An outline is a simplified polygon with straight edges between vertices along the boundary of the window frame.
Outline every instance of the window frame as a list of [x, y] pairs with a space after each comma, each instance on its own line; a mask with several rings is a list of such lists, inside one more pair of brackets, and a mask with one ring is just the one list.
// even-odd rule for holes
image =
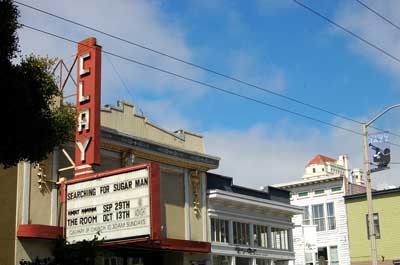
[[314, 192], [314, 196], [321, 196], [326, 194], [325, 189], [321, 188], [323, 189], [315, 189]]
[[[232, 221], [232, 230], [233, 236], [232, 240], [233, 244], [239, 245], [250, 246], [251, 242], [250, 237], [251, 239], [250, 231], [250, 227], [252, 224], [250, 223], [238, 221]], [[241, 238], [236, 236], [240, 234], [241, 234]]]
[[[338, 245], [333, 245], [335, 246], [329, 246], [329, 261], [330, 265], [339, 265], [339, 250]], [[332, 255], [332, 248], [336, 248], [336, 258], [338, 259], [334, 260], [333, 261]]]
[[[303, 225], [310, 225], [311, 223], [311, 219], [310, 210], [309, 212], [310, 207], [308, 205], [306, 206], [302, 206], [303, 208]], [[306, 218], [307, 217], [309, 218]]]
[[[272, 249], [285, 250], [289, 250], [289, 229], [276, 227], [271, 227], [271, 247]], [[279, 236], [279, 240], [280, 241], [276, 240]]]
[[[326, 208], [327, 226], [327, 230], [336, 230], [336, 220], [335, 203], [333, 202], [327, 202], [326, 204]], [[333, 213], [333, 215], [330, 215], [329, 208], [328, 204], [329, 205], [332, 205]], [[333, 219], [334, 228], [331, 229], [331, 223]]]
[[342, 186], [335, 186], [330, 188], [332, 194], [333, 193], [337, 193], [342, 192], [343, 188]]
[[300, 198], [305, 198], [309, 197], [309, 191], [302, 191], [297, 193], [299, 199]]
[[[214, 242], [226, 244], [230, 243], [230, 227], [229, 220], [221, 218], [215, 217], [210, 217], [210, 238], [211, 242]], [[224, 233], [222, 233], [221, 224], [223, 224], [224, 228]], [[214, 226], [218, 225], [219, 230]], [[213, 227], [215, 227], [215, 232], [213, 231]], [[225, 238], [224, 239], [224, 240], [221, 239]]]
[[[377, 239], [381, 239], [380, 225], [379, 218], [379, 214], [377, 213], [373, 213], [373, 222], [375, 229], [375, 238]], [[368, 213], [366, 215], [367, 234], [367, 239], [370, 240], [370, 230], [369, 226]], [[375, 216], [377, 217], [375, 220]]]
[[[326, 218], [325, 212], [325, 208], [324, 203], [320, 204], [316, 204], [312, 205], [312, 214], [313, 224], [316, 225], [317, 225], [317, 232], [324, 231], [326, 231], [326, 222], [325, 218]], [[323, 206], [321, 207], [322, 211], [322, 216], [314, 217], [316, 216], [315, 213], [314, 208], [318, 206], [318, 207]], [[320, 229], [320, 225], [322, 228], [324, 229]], [[319, 213], [319, 210], [318, 211]]]
[[[269, 248], [270, 246], [268, 245], [269, 237], [268, 227], [267, 225], [257, 224], [252, 224], [253, 226], [253, 243], [255, 247], [262, 248]], [[258, 242], [260, 237], [260, 242], [262, 242], [265, 244], [261, 244]], [[260, 231], [260, 235], [256, 234], [259, 232], [257, 231]]]

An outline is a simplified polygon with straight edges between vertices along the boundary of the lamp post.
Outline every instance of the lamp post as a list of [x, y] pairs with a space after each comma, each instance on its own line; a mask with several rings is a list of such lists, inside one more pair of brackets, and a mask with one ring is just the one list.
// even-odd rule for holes
[[375, 228], [373, 218], [372, 190], [370, 172], [370, 164], [368, 156], [367, 132], [367, 128], [374, 122], [383, 115], [390, 110], [394, 108], [400, 107], [399, 103], [388, 108], [376, 116], [371, 120], [369, 122], [363, 123], [362, 127], [363, 129], [363, 141], [364, 169], [366, 174], [367, 182], [367, 190], [366, 190], [368, 206], [368, 215], [369, 233], [369, 237], [371, 241], [371, 247], [372, 265], [377, 265], [377, 256], [376, 239]]

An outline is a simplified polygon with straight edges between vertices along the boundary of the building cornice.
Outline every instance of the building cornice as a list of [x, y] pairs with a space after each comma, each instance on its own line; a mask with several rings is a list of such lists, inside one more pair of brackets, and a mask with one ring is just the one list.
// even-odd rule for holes
[[[372, 192], [372, 196], [375, 197], [377, 196], [390, 194], [399, 193], [400, 196], [400, 188], [395, 188], [393, 189], [387, 189], [383, 190], [375, 191]], [[359, 193], [357, 194], [344, 196], [346, 202], [347, 201], [353, 199], [363, 198], [366, 199], [366, 193]]]
[[274, 187], [287, 190], [293, 188], [305, 186], [322, 183], [327, 182], [335, 181], [344, 179], [343, 178], [343, 176], [336, 175], [336, 176], [317, 177], [312, 179], [306, 180], [296, 181], [292, 182], [284, 183], [273, 185]]
[[224, 191], [216, 189], [217, 190], [211, 190], [207, 191], [207, 198], [211, 201], [218, 201], [235, 204], [247, 205], [252, 207], [268, 209], [269, 210], [276, 210], [284, 212], [291, 214], [299, 214], [303, 213], [303, 209], [300, 207], [271, 200], [262, 199], [236, 193]]
[[143, 151], [152, 153], [173, 158], [178, 160], [182, 160], [200, 165], [209, 169], [214, 169], [218, 168], [220, 158], [213, 156], [192, 151], [185, 150], [180, 148], [171, 146], [146, 139], [140, 137], [128, 135], [106, 127], [102, 127], [101, 132], [102, 140], [106, 142], [111, 142], [118, 145], [130, 148], [135, 148]]

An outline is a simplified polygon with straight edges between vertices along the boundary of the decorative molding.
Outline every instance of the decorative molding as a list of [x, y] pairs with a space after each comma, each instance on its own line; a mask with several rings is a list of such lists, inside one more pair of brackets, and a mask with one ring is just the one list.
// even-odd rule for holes
[[217, 168], [219, 165], [219, 158], [208, 156], [210, 155], [203, 155], [199, 153], [185, 151], [178, 148], [160, 144], [139, 138], [140, 137], [131, 136], [116, 132], [112, 131], [109, 129], [103, 128], [101, 131], [102, 139], [112, 141], [114, 141], [120, 145], [123, 144], [127, 145], [131, 148], [138, 148], [165, 156], [166, 155], [175, 158], [175, 159], [186, 160], [190, 162], [198, 164], [202, 164], [210, 168]]
[[193, 208], [196, 218], [200, 218], [202, 216], [201, 209], [202, 208], [201, 205], [200, 199], [201, 193], [200, 195], [201, 189], [200, 191], [201, 181], [200, 176], [198, 171], [196, 170], [197, 171], [192, 171], [190, 174], [190, 179], [192, 187]]

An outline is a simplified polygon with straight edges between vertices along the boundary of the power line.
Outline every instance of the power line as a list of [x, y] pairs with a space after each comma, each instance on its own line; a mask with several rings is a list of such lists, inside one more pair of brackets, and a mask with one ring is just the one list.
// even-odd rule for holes
[[400, 26], [399, 26], [380, 13], [363, 2], [359, 0], [356, 0], [356, 2], [357, 2], [364, 7], [374, 14], [379, 17], [385, 21], [390, 24], [397, 29], [400, 30]]
[[[294, 111], [278, 106], [271, 104], [261, 100], [250, 97], [222, 88], [216, 86], [208, 83], [184, 76], [180, 74], [141, 62], [134, 59], [125, 57], [123, 56], [103, 49], [102, 52], [111, 56], [140, 65], [144, 67], [158, 71], [202, 86], [212, 88], [221, 92], [235, 96], [266, 106], [300, 117], [323, 124], [329, 126], [349, 132], [359, 135], [363, 134], [351, 129], [347, 128], [331, 123], [312, 117], [302, 113]], [[62, 36], [29, 26], [25, 24], [21, 24], [21, 26], [28, 28], [32, 30], [58, 38], [75, 44], [79, 44], [79, 42], [70, 39]], [[88, 44], [84, 46], [90, 47]]]
[[377, 50], [395, 61], [399, 63], [400, 63], [400, 58], [399, 58], [392, 54], [375, 44], [371, 42], [350, 30], [341, 25], [324, 15], [313, 9], [309, 6], [296, 0], [291, 0], [294, 2], [305, 9], [314, 14], [325, 20], [331, 24], [339, 28], [355, 38], [363, 42], [369, 46]]
[[[348, 29], [336, 22], [319, 12], [307, 5], [297, 0], [292, 0], [293, 2], [317, 16], [325, 20], [331, 24], [342, 30], [360, 41], [377, 50], [392, 59], [398, 63], [400, 63], [400, 58], [390, 53], [384, 49], [366, 39], [352, 31]], [[384, 131], [384, 130], [373, 126], [369, 126], [375, 129], [380, 131]], [[389, 134], [399, 137], [400, 137], [400, 135], [390, 132]], [[361, 124], [363, 123], [361, 122], [357, 122]]]
[[[202, 70], [225, 78], [257, 89], [262, 91], [285, 99], [311, 108], [344, 119], [361, 125], [364, 123], [359, 121], [337, 113], [330, 111], [309, 103], [287, 96], [248, 82], [240, 79], [236, 77], [230, 76], [226, 74], [218, 72], [207, 67], [202, 66], [182, 59], [168, 54], [166, 53], [126, 39], [117, 36], [83, 24], [60, 16], [27, 4], [15, 1], [15, 3], [59, 19], [79, 26], [96, 32], [104, 35], [121, 41], [157, 54], [168, 58], [185, 64]], [[385, 131], [384, 129], [376, 128], [378, 127], [370, 126], [379, 131]], [[389, 134], [400, 137], [400, 134], [389, 132]]]
[[134, 98], [132, 94], [131, 93], [130, 88], [129, 90], [126, 84], [119, 73], [116, 68], [107, 54], [106, 53], [106, 57], [108, 61], [111, 65], [114, 71], [118, 77], [120, 81], [129, 95], [133, 103], [133, 98]]
[[[363, 135], [363, 134], [354, 130], [347, 128], [331, 123], [309, 116], [299, 112], [294, 111], [281, 107], [256, 99], [233, 92], [229, 90], [225, 89], [203, 82], [160, 68], [129, 58], [122, 56], [112, 52], [107, 51], [103, 49], [102, 52], [109, 55], [140, 65], [144, 67], [168, 74], [196, 84], [215, 89], [216, 90], [238, 97], [260, 104], [266, 106], [292, 114], [296, 116], [304, 118], [313, 121], [342, 130], [359, 135]], [[22, 26], [54, 37], [76, 44], [80, 43], [78, 42], [62, 36], [39, 29], [23, 24], [20, 25]], [[392, 146], [400, 147], [400, 144], [389, 142]], [[82, 43], [80, 44], [89, 48], [90, 46]], [[391, 132], [385, 131], [387, 133]]]
[[[18, 4], [45, 14], [67, 22], [90, 30], [104, 35], [118, 40], [143, 49], [179, 62], [190, 66], [216, 75], [230, 80], [265, 92], [308, 107], [329, 114], [361, 125], [364, 123], [343, 115], [330, 111], [318, 106], [290, 97], [262, 87], [240, 79], [236, 77], [228, 75], [206, 67], [200, 65], [171, 55], [166, 53], [132, 41], [123, 38], [83, 24], [66, 18], [30, 5], [16, 1], [14, 2]], [[381, 131], [385, 130], [370, 126], [373, 128]], [[390, 133], [399, 137], [400, 136], [393, 133]]]

